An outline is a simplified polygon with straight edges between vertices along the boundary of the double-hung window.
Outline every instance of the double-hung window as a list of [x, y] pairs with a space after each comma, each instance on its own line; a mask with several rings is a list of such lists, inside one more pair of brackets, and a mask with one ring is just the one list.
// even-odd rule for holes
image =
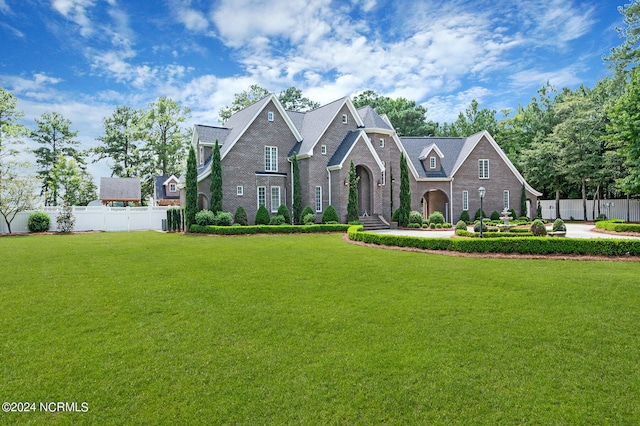
[[462, 194], [462, 210], [464, 211], [468, 211], [469, 209], [468, 202], [468, 198], [469, 192], [467, 191], [463, 191]]
[[263, 206], [267, 207], [266, 206], [266, 187], [260, 185], [257, 189], [257, 199], [258, 207]]
[[281, 203], [280, 194], [280, 186], [272, 186], [271, 189], [271, 211], [273, 212], [277, 212], [279, 207]]
[[509, 190], [504, 190], [503, 193], [503, 205], [504, 209], [509, 209]]
[[478, 163], [479, 177], [479, 179], [489, 179], [489, 160], [487, 159], [480, 159]]
[[320, 186], [316, 186], [315, 189], [315, 211], [318, 212], [322, 212], [322, 187]]
[[430, 169], [435, 169], [436, 167], [436, 158], [435, 156], [431, 156], [430, 159]]
[[265, 171], [276, 172], [278, 171], [277, 151], [277, 147], [269, 146], [265, 146]]

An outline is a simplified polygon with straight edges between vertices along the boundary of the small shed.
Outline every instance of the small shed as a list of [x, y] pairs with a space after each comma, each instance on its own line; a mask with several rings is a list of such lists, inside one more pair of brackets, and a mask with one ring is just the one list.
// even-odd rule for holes
[[141, 183], [139, 178], [108, 178], [102, 177], [100, 181], [100, 194], [99, 198], [104, 206], [111, 202], [121, 202], [125, 203], [132, 202], [138, 205], [141, 201]]

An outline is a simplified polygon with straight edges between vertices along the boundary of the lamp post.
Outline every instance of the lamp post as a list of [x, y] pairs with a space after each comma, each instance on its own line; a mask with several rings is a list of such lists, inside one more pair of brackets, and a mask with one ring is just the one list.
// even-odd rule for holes
[[487, 190], [483, 187], [480, 187], [478, 191], [479, 191], [480, 203], [480, 238], [483, 238], [483, 199]]

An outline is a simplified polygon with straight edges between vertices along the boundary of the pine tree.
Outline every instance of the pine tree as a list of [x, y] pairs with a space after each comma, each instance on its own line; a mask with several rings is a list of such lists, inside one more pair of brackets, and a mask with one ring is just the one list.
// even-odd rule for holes
[[210, 210], [215, 213], [222, 211], [222, 201], [223, 197], [222, 182], [222, 170], [220, 148], [217, 138], [212, 156], [211, 169], [211, 182], [210, 186], [211, 196], [211, 205]]
[[527, 201], [525, 187], [524, 183], [523, 182], [522, 187], [520, 205], [520, 216], [522, 217], [527, 215]]
[[409, 220], [409, 216], [411, 209], [411, 196], [407, 160], [403, 153], [401, 153], [400, 164], [400, 205], [398, 215], [398, 225], [402, 227], [407, 227]]
[[348, 194], [347, 217], [347, 222], [353, 222], [359, 220], [359, 216], [358, 212], [359, 208], [358, 203], [358, 191], [357, 184], [358, 186], [359, 177], [357, 176], [353, 160], [351, 160], [349, 174], [349, 190]]
[[296, 152], [292, 157], [293, 181], [293, 220], [296, 225], [301, 223], [302, 199], [299, 166]]
[[185, 218], [186, 229], [189, 230], [191, 225], [195, 223], [195, 218], [197, 211], [197, 198], [198, 194], [197, 181], [197, 172], [196, 157], [194, 148], [190, 145], [187, 164], [186, 185], [186, 195]]

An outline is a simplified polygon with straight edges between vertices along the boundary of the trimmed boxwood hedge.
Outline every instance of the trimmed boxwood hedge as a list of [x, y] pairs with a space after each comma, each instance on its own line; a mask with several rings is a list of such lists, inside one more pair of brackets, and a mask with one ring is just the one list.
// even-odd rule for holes
[[345, 232], [349, 229], [349, 225], [343, 224], [328, 224], [306, 225], [298, 225], [294, 226], [288, 225], [266, 225], [244, 226], [234, 226], [230, 227], [222, 226], [202, 226], [194, 224], [190, 228], [191, 233], [217, 234], [222, 235], [268, 234], [273, 233], [312, 233]]
[[459, 252], [537, 254], [541, 255], [554, 254], [568, 254], [607, 256], [640, 256], [640, 240], [604, 239], [559, 239], [538, 237], [473, 238], [425, 238], [361, 232], [361, 227], [351, 227], [348, 231], [349, 238], [356, 241], [361, 241], [366, 243], [433, 250], [450, 250]]
[[596, 228], [612, 231], [619, 232], [640, 232], [640, 224], [623, 223], [618, 220], [610, 220], [606, 221], [599, 221], [595, 223]]

